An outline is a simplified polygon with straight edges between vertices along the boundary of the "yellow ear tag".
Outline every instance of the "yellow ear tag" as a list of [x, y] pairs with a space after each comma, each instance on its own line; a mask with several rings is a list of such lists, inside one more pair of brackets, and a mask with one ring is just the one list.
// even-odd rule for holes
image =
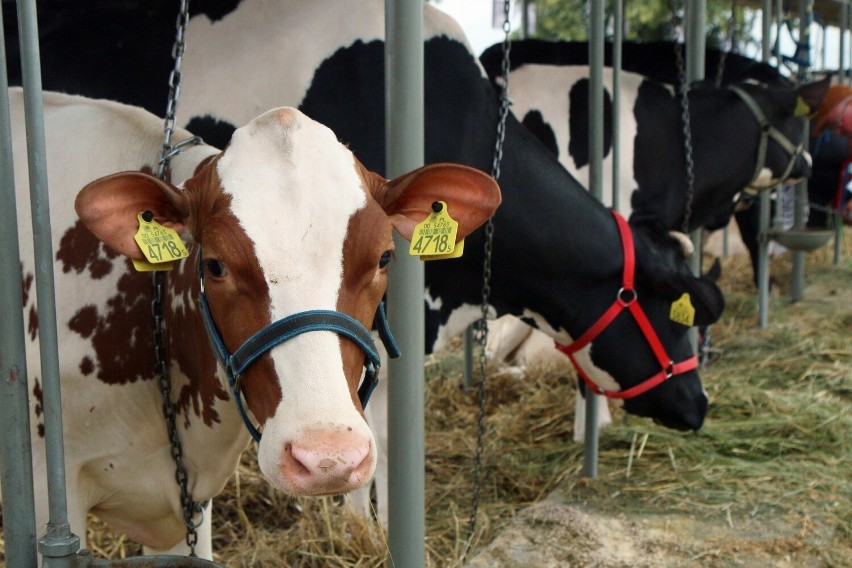
[[799, 117], [808, 117], [812, 112], [808, 104], [804, 100], [800, 95], [796, 101], [796, 107], [794, 112], [794, 116]]
[[675, 322], [689, 327], [693, 326], [695, 317], [695, 309], [692, 304], [688, 293], [684, 293], [679, 299], [673, 302], [670, 311], [670, 319]]
[[153, 220], [153, 215], [149, 210], [136, 215], [139, 223], [139, 228], [134, 238], [145, 258], [143, 261], [134, 261], [134, 267], [139, 271], [172, 270], [174, 261], [186, 258], [189, 254], [175, 230], [161, 225]]
[[159, 264], [153, 264], [145, 260], [131, 259], [134, 267], [136, 271], [141, 272], [166, 271], [174, 269], [174, 262], [163, 263]]
[[446, 203], [442, 201], [437, 201], [432, 204], [432, 212], [421, 222], [415, 226], [411, 240], [409, 255], [420, 256], [422, 260], [426, 257], [446, 256], [454, 253], [456, 248], [456, 238], [458, 231], [458, 223], [450, 217]]
[[464, 239], [463, 239], [455, 243], [455, 247], [453, 252], [449, 254], [444, 255], [428, 256], [421, 256], [420, 258], [425, 261], [440, 260], [458, 258], [462, 256], [464, 252]]

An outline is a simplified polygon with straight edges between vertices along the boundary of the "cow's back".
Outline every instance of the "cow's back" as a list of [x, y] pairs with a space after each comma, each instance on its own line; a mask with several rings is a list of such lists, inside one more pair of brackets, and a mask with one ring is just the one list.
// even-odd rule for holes
[[[588, 136], [590, 125], [588, 107], [589, 67], [579, 65], [562, 65], [524, 64], [511, 72], [509, 81], [513, 112], [527, 127], [540, 116], [544, 128], [549, 128], [554, 137], [556, 156], [561, 164], [585, 187], [589, 187], [589, 161]], [[619, 211], [629, 218], [631, 211], [631, 193], [637, 185], [633, 172], [633, 148], [637, 127], [633, 111], [636, 104], [640, 84], [645, 80], [640, 74], [621, 72], [621, 112], [618, 144], [622, 150], [619, 177]], [[613, 204], [612, 161], [613, 141], [607, 139], [604, 154], [602, 190], [604, 203], [609, 206]], [[603, 70], [603, 80], [608, 106], [613, 92], [613, 73], [611, 67]], [[611, 114], [606, 119], [611, 125]], [[605, 132], [611, 132], [611, 126]]]
[[[337, 53], [359, 43], [383, 42], [385, 35], [384, 3], [376, 0], [358, 3], [357, 7], [337, 0], [297, 1], [244, 0], [237, 8], [220, 19], [212, 19], [204, 15], [192, 17], [187, 29], [189, 51], [182, 68], [184, 79], [178, 117], [181, 124], [188, 124], [191, 118], [207, 116], [225, 120], [232, 125], [244, 124], [266, 108], [283, 105], [300, 106], [312, 85], [317, 70]], [[455, 21], [443, 12], [424, 5], [424, 38], [442, 35], [468, 45], [464, 33]], [[346, 25], [329, 27], [326, 19], [318, 18], [317, 14], [339, 13], [345, 11], [340, 17], [347, 19]], [[192, 46], [204, 48], [192, 51]]]

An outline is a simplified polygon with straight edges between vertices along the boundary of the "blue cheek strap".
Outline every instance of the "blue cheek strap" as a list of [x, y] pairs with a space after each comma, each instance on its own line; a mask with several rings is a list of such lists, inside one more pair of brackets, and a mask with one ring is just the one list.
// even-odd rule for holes
[[[240, 387], [240, 379], [245, 370], [255, 361], [276, 346], [303, 333], [315, 331], [330, 331], [351, 339], [365, 354], [365, 371], [364, 378], [358, 390], [360, 404], [365, 408], [373, 391], [378, 384], [381, 361], [370, 332], [359, 321], [344, 313], [331, 310], [311, 310], [290, 315], [269, 325], [252, 335], [233, 353], [229, 352], [213, 319], [204, 290], [202, 257], [199, 249], [198, 266], [200, 289], [198, 299], [203, 321], [213, 350], [226, 375], [240, 415], [255, 442], [260, 442], [261, 434], [248, 417]], [[385, 313], [384, 303], [380, 303], [375, 314], [374, 324], [390, 358], [397, 358], [400, 354], [399, 349], [391, 333]]]

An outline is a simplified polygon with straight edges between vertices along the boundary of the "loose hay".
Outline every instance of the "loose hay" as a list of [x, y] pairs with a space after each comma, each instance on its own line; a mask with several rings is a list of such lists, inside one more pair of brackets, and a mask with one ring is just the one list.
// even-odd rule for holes
[[[718, 359], [702, 372], [711, 405], [707, 423], [699, 433], [687, 434], [667, 430], [613, 409], [614, 424], [601, 433], [598, 479], [581, 479], [582, 447], [573, 441], [574, 377], [569, 368], [529, 368], [523, 377], [493, 369], [489, 373], [483, 476], [477, 522], [468, 559], [486, 548], [527, 506], [546, 498], [592, 514], [614, 519], [648, 539], [642, 549], [667, 566], [754, 566], [852, 566], [852, 412], [852, 286], [849, 233], [841, 267], [831, 266], [830, 247], [807, 255], [805, 300], [792, 305], [789, 300], [790, 255], [774, 259], [771, 268], [775, 285], [770, 299], [769, 330], [757, 330], [757, 302], [747, 258], [724, 259], [722, 282], [728, 305], [722, 321], [711, 328]], [[338, 499], [290, 499], [270, 489], [256, 470], [254, 450], [250, 448], [223, 495], [214, 501], [214, 559], [225, 566], [390, 567], [385, 531], [351, 513]], [[427, 367], [426, 548], [429, 567], [462, 566], [471, 505], [477, 393], [459, 389], [463, 366], [459, 341], [446, 351], [429, 359]], [[138, 553], [139, 547], [96, 523], [88, 536], [98, 555], [117, 558]], [[558, 543], [545, 536], [529, 537], [539, 546], [556, 546], [572, 558], [590, 546], [586, 539], [562, 535]]]

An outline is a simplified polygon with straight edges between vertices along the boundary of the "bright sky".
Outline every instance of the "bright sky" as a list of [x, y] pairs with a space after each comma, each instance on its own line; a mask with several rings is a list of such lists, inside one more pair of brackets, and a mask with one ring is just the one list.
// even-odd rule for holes
[[[502, 27], [492, 28], [492, 10], [493, 0], [429, 0], [430, 4], [452, 16], [461, 26], [465, 31], [474, 53], [479, 54], [489, 46], [503, 41], [504, 34]], [[520, 27], [519, 14], [513, 14], [513, 30]], [[499, 19], [502, 26], [502, 12]], [[511, 9], [515, 9], [514, 1]], [[500, 7], [502, 11], [502, 1]]]

